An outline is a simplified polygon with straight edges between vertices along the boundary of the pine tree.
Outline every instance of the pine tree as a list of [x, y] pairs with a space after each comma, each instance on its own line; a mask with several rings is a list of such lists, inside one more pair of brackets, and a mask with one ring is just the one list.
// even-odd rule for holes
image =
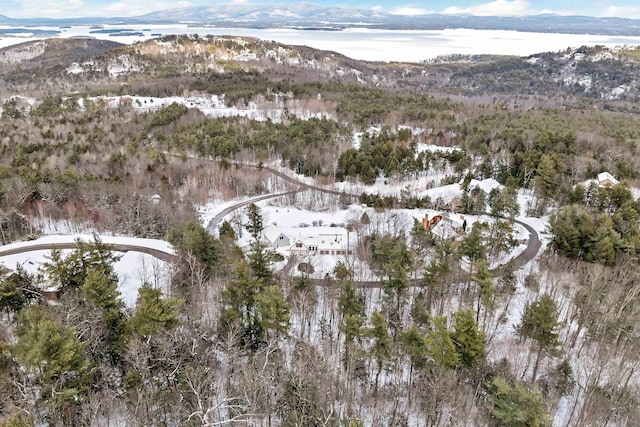
[[543, 199], [543, 206], [547, 199], [553, 195], [557, 185], [556, 182], [556, 171], [555, 163], [550, 155], [544, 154], [541, 158], [536, 169], [535, 184], [535, 190], [538, 197]]
[[447, 328], [447, 317], [437, 316], [433, 318], [433, 329], [426, 337], [427, 348], [428, 354], [435, 366], [451, 369], [455, 369], [460, 363], [460, 357], [457, 352], [450, 333]]
[[369, 350], [370, 355], [376, 361], [376, 370], [374, 394], [377, 394], [380, 374], [382, 371], [384, 364], [389, 358], [391, 354], [391, 347], [392, 343], [388, 333], [387, 324], [384, 315], [378, 311], [374, 311], [371, 316], [371, 326], [367, 331], [367, 336], [373, 340], [373, 342]]
[[398, 332], [401, 328], [401, 321], [403, 317], [402, 309], [406, 291], [409, 286], [409, 282], [406, 271], [399, 260], [394, 260], [385, 266], [386, 274], [390, 279], [383, 281], [383, 290], [387, 299], [393, 303], [393, 309], [389, 311], [388, 315], [393, 333], [394, 342], [397, 341]]
[[194, 221], [189, 221], [181, 227], [176, 227], [171, 229], [168, 234], [167, 239], [173, 246], [180, 250], [190, 252], [205, 266], [210, 268], [216, 265], [221, 257], [219, 243], [207, 230], [198, 223]]
[[509, 427], [539, 427], [550, 426], [551, 424], [544, 405], [544, 399], [541, 392], [535, 387], [530, 391], [521, 383], [517, 383], [513, 386], [509, 385], [506, 380], [501, 377], [495, 377], [491, 383], [489, 401], [492, 405], [491, 412], [500, 426]]
[[152, 288], [146, 284], [138, 290], [139, 296], [138, 305], [134, 314], [129, 321], [129, 326], [132, 331], [144, 336], [149, 336], [154, 335], [163, 330], [170, 330], [176, 327], [179, 323], [179, 308], [184, 301], [179, 299], [169, 298], [161, 298], [162, 290]]
[[75, 328], [67, 328], [58, 322], [52, 320], [48, 312], [42, 307], [38, 305], [32, 305], [21, 312], [18, 317], [15, 332], [16, 342], [11, 348], [12, 353], [21, 365], [32, 370], [39, 380], [41, 398], [56, 408], [62, 404], [79, 402], [82, 395], [89, 387], [91, 383], [91, 367], [85, 356], [85, 345], [76, 339]]
[[260, 282], [262, 288], [275, 285], [276, 281], [274, 273], [270, 266], [272, 251], [270, 251], [266, 244], [259, 240], [254, 240], [249, 244], [248, 262], [252, 273]]
[[229, 222], [225, 220], [221, 225], [219, 231], [219, 235], [221, 240], [224, 239], [236, 240], [237, 237], [235, 232], [230, 222]]
[[98, 236], [94, 234], [94, 242], [87, 243], [77, 239], [76, 243], [77, 248], [65, 258], [59, 249], [52, 250], [48, 261], [41, 266], [41, 270], [45, 273], [49, 281], [63, 293], [71, 289], [78, 289], [83, 285], [88, 271], [95, 270], [101, 270], [107, 272], [113, 271], [112, 267], [121, 257], [114, 254], [111, 246], [102, 243]]
[[356, 289], [347, 281], [342, 290], [338, 302], [341, 315], [342, 315], [341, 330], [345, 335], [345, 344], [349, 344], [360, 338], [362, 333], [361, 329], [365, 320], [365, 305], [364, 298], [358, 294]]
[[408, 398], [411, 402], [411, 388], [413, 380], [413, 375], [414, 369], [421, 369], [427, 366], [428, 358], [428, 351], [426, 337], [415, 324], [412, 325], [400, 335], [400, 341], [405, 353], [409, 356], [410, 360], [409, 382], [410, 384]]
[[476, 220], [473, 225], [471, 230], [464, 238], [461, 243], [460, 248], [461, 254], [468, 257], [470, 263], [475, 263], [486, 258], [486, 248], [484, 244], [483, 230], [485, 226]]
[[225, 307], [222, 312], [220, 324], [222, 331], [229, 330], [232, 325], [236, 324], [240, 325], [242, 335], [246, 345], [256, 347], [263, 339], [263, 331], [260, 325], [257, 303], [257, 297], [260, 290], [260, 284], [258, 280], [250, 274], [247, 263], [242, 261], [235, 266], [235, 279], [229, 282], [222, 293], [222, 297]]
[[247, 224], [245, 222], [245, 227], [250, 234], [254, 240], [258, 240], [261, 236], [264, 229], [263, 218], [259, 207], [252, 202], [246, 209], [246, 214], [248, 218]]
[[488, 268], [487, 262], [483, 260], [475, 264], [476, 273], [472, 275], [471, 279], [477, 284], [478, 288], [476, 303], [476, 322], [480, 322], [480, 318], [481, 306], [483, 305], [485, 309], [485, 319], [487, 313], [492, 313], [496, 308], [496, 304], [497, 290], [491, 274]]
[[33, 283], [33, 278], [26, 272], [22, 266], [18, 265], [17, 270], [8, 275], [0, 274], [0, 309], [5, 310], [8, 314], [13, 313], [17, 313], [40, 296]]
[[352, 278], [353, 274], [352, 270], [342, 261], [338, 261], [335, 266], [332, 272], [335, 278], [341, 283], [348, 279]]
[[289, 329], [290, 315], [290, 307], [283, 294], [281, 289], [275, 285], [264, 288], [258, 296], [258, 304], [260, 312], [260, 324], [263, 330], [267, 331], [272, 330], [277, 334], [284, 333]]
[[117, 358], [123, 343], [121, 340], [126, 330], [126, 323], [124, 315], [125, 305], [121, 298], [121, 295], [118, 289], [118, 279], [113, 267], [108, 271], [98, 269], [89, 271], [86, 276], [84, 282], [81, 287], [82, 294], [85, 300], [102, 311], [106, 327], [109, 334], [109, 344], [112, 357]]
[[535, 341], [538, 347], [538, 350], [532, 374], [532, 382], [535, 382], [539, 364], [543, 352], [547, 352], [551, 355], [556, 355], [561, 344], [557, 329], [559, 325], [558, 318], [558, 309], [553, 299], [548, 294], [544, 294], [538, 300], [526, 305], [521, 322], [516, 328], [516, 331], [519, 336]]
[[478, 325], [474, 320], [472, 310], [460, 310], [454, 314], [455, 321], [454, 330], [451, 334], [451, 338], [460, 357], [460, 361], [461, 365], [470, 368], [475, 367], [484, 356], [485, 352], [486, 337], [483, 331], [479, 330]]

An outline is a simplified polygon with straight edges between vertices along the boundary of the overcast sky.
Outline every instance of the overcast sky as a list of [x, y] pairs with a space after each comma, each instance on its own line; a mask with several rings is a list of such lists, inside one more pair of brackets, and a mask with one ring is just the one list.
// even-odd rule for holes
[[[398, 14], [415, 15], [430, 13], [464, 13], [477, 15], [508, 16], [519, 16], [543, 13], [555, 13], [565, 15], [581, 15], [601, 17], [612, 16], [640, 19], [640, 6], [637, 0], [596, 1], [592, 0], [567, 0], [563, 1], [553, 0], [498, 0], [487, 2], [469, 0], [445, 1], [441, 0], [423, 1], [381, 0], [375, 1], [354, 0], [350, 1], [340, 0], [312, 0], [311, 3], [368, 9], [377, 8]], [[0, 14], [15, 18], [40, 17], [57, 18], [90, 16], [113, 17], [122, 17], [139, 15], [158, 10], [180, 7], [197, 6], [231, 3], [241, 3], [250, 4], [251, 0], [222, 1], [218, 0], [185, 0], [179, 1], [159, 0], [0, 0]], [[268, 3], [291, 3], [291, 0], [272, 0]]]

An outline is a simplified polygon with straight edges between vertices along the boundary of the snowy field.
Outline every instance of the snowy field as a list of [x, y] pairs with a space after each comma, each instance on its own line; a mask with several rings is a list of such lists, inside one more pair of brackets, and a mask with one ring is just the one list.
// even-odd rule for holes
[[[291, 29], [258, 29], [189, 27], [185, 25], [153, 25], [145, 24], [120, 26], [104, 25], [104, 29], [124, 28], [143, 34], [130, 36], [111, 36], [105, 33], [89, 33], [93, 30], [88, 26], [74, 26], [70, 28], [48, 27], [36, 27], [36, 29], [59, 31], [59, 37], [94, 37], [129, 44], [153, 38], [158, 35], [181, 34], [248, 36], [293, 45], [305, 45], [313, 48], [334, 51], [355, 59], [374, 61], [393, 61], [418, 62], [444, 55], [457, 54], [471, 55], [478, 54], [498, 54], [526, 56], [541, 52], [558, 51], [571, 47], [602, 45], [608, 47], [626, 45], [635, 46], [640, 45], [640, 37], [579, 34], [536, 33], [498, 30], [449, 29], [441, 30], [415, 30], [411, 31], [352, 28], [341, 31], [307, 31]], [[40, 38], [28, 33], [0, 37], [0, 48]]]
[[[108, 107], [116, 108], [123, 103], [129, 103], [136, 112], [152, 112], [168, 106], [174, 103], [188, 107], [197, 109], [207, 116], [215, 118], [228, 117], [245, 117], [251, 120], [280, 122], [284, 114], [284, 103], [274, 103], [259, 106], [253, 102], [249, 102], [248, 108], [227, 107], [224, 102], [224, 95], [219, 96], [215, 95], [205, 95], [187, 98], [178, 96], [168, 97], [156, 97], [134, 96], [112, 97], [103, 96], [87, 98], [93, 102], [100, 101], [105, 102]], [[332, 118], [328, 113], [314, 113], [307, 109], [296, 107], [296, 100], [286, 104], [288, 112], [301, 119], [307, 120], [311, 118]], [[84, 72], [80, 65], [75, 63], [66, 71], [70, 73], [77, 73]], [[110, 69], [110, 73], [115, 76], [126, 71], [126, 69]], [[82, 109], [85, 104], [85, 100], [81, 99], [77, 102]]]
[[[134, 251], [129, 251], [125, 253], [115, 253], [122, 257], [115, 263], [114, 268], [119, 277], [119, 290], [125, 303], [129, 307], [135, 306], [138, 290], [145, 282], [166, 292], [169, 279], [170, 265], [148, 254]], [[38, 274], [40, 266], [47, 261], [51, 250], [34, 250], [20, 254], [0, 256], [0, 265], [12, 270], [19, 264], [29, 273]], [[43, 244], [72, 243], [78, 238], [87, 242], [93, 242], [93, 237], [89, 235], [49, 235], [35, 240], [23, 242], [16, 242], [8, 245], [0, 246], [0, 253], [17, 248], [23, 248], [36, 247]], [[111, 244], [133, 245], [155, 249], [170, 254], [174, 253], [173, 249], [169, 243], [161, 240], [111, 236], [100, 236], [102, 243]], [[63, 254], [69, 254], [72, 250], [63, 250]]]

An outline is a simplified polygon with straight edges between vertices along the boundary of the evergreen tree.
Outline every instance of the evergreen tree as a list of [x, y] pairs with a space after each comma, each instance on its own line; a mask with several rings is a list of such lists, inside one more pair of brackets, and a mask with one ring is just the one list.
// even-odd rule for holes
[[403, 331], [400, 337], [400, 341], [406, 353], [410, 357], [411, 365], [411, 373], [414, 368], [423, 368], [427, 366], [428, 354], [427, 342], [426, 338], [419, 328], [415, 324], [410, 326], [407, 330]]
[[461, 243], [460, 248], [461, 254], [468, 257], [470, 263], [475, 263], [486, 258], [486, 249], [484, 243], [483, 231], [485, 227], [481, 222], [477, 221], [474, 222], [471, 230], [464, 238]]
[[487, 262], [483, 260], [475, 264], [476, 273], [472, 275], [471, 280], [477, 283], [478, 289], [476, 301], [476, 322], [480, 322], [480, 318], [481, 306], [484, 306], [485, 310], [484, 314], [491, 313], [496, 309], [496, 304], [497, 290], [492, 276], [488, 268]]
[[517, 383], [513, 386], [509, 385], [506, 380], [500, 377], [495, 377], [491, 383], [489, 389], [490, 393], [489, 400], [492, 406], [490, 411], [500, 426], [509, 427], [539, 427], [550, 426], [551, 424], [544, 405], [544, 399], [539, 390], [535, 387], [530, 391], [521, 383]]
[[242, 261], [235, 266], [235, 279], [230, 281], [222, 293], [222, 297], [225, 307], [222, 312], [220, 324], [223, 331], [228, 330], [233, 324], [237, 324], [241, 327], [241, 332], [245, 345], [256, 348], [263, 340], [263, 331], [259, 320], [258, 301], [258, 295], [261, 288], [259, 280], [251, 275], [246, 262]]
[[275, 285], [264, 288], [258, 296], [258, 304], [260, 312], [260, 324], [262, 329], [266, 331], [273, 330], [276, 334], [285, 333], [289, 329], [290, 315], [290, 307], [283, 294], [281, 289]]
[[237, 237], [234, 229], [230, 222], [225, 220], [221, 225], [219, 231], [219, 235], [221, 240], [224, 239], [236, 240]]
[[112, 267], [109, 271], [101, 270], [92, 270], [87, 273], [85, 280], [81, 287], [82, 294], [85, 300], [102, 311], [105, 322], [109, 335], [109, 343], [112, 356], [115, 357], [120, 350], [122, 344], [121, 340], [126, 328], [126, 323], [124, 315], [125, 305], [118, 290], [118, 278]]
[[135, 313], [129, 320], [129, 326], [132, 331], [144, 336], [149, 336], [154, 335], [163, 330], [169, 330], [175, 328], [179, 323], [179, 308], [184, 301], [179, 299], [169, 298], [163, 299], [161, 290], [152, 288], [146, 284], [138, 290], [139, 297], [138, 303]]
[[345, 344], [349, 344], [360, 338], [362, 334], [362, 329], [365, 319], [365, 304], [363, 296], [358, 294], [357, 290], [347, 281], [342, 289], [338, 302], [342, 319], [340, 328], [345, 336]]
[[516, 331], [519, 336], [535, 341], [538, 349], [532, 375], [532, 382], [535, 382], [539, 364], [543, 352], [547, 352], [551, 355], [556, 355], [561, 344], [557, 329], [559, 325], [558, 320], [558, 310], [556, 304], [549, 294], [544, 294], [537, 300], [526, 305], [521, 322], [516, 328]]
[[75, 328], [67, 328], [58, 322], [52, 320], [46, 310], [38, 305], [32, 305], [21, 312], [18, 316], [15, 331], [16, 343], [11, 347], [11, 351], [21, 365], [32, 370], [39, 380], [41, 398], [55, 409], [60, 405], [79, 402], [83, 394], [89, 387], [91, 383], [91, 367], [85, 356], [85, 345], [76, 339]]
[[205, 266], [209, 268], [215, 266], [221, 257], [219, 245], [215, 238], [203, 227], [198, 223], [194, 221], [189, 221], [181, 227], [175, 227], [170, 230], [168, 234], [167, 239], [171, 244], [180, 250], [187, 251], [191, 253]]
[[266, 244], [259, 240], [253, 240], [249, 245], [248, 261], [252, 274], [260, 281], [261, 289], [270, 286], [274, 286], [276, 282], [275, 276], [270, 266], [271, 259], [273, 253]]
[[538, 197], [543, 199], [543, 204], [550, 197], [553, 195], [557, 185], [556, 182], [556, 166], [551, 155], [543, 154], [536, 169], [535, 184], [535, 190]]
[[388, 360], [391, 355], [391, 347], [392, 343], [388, 333], [387, 324], [384, 315], [378, 311], [374, 311], [371, 316], [371, 326], [367, 331], [367, 336], [373, 340], [373, 342], [369, 350], [371, 357], [375, 360], [376, 366], [376, 370], [374, 394], [377, 394], [380, 373], [381, 373], [385, 362]]
[[40, 296], [33, 283], [33, 278], [26, 272], [22, 266], [17, 266], [15, 271], [8, 275], [0, 274], [0, 309], [4, 310], [8, 313], [17, 313], [23, 308], [35, 300]]
[[61, 250], [57, 249], [52, 250], [48, 260], [40, 267], [46, 275], [49, 281], [63, 293], [71, 289], [77, 289], [81, 287], [85, 280], [87, 273], [92, 270], [100, 270], [106, 272], [113, 272], [112, 265], [119, 260], [120, 256], [114, 255], [111, 245], [103, 244], [97, 235], [94, 235], [94, 242], [87, 243], [77, 239], [76, 243], [77, 248], [72, 253], [64, 258]]
[[451, 334], [452, 341], [460, 358], [461, 365], [470, 368], [475, 367], [484, 356], [485, 352], [486, 337], [483, 331], [479, 330], [478, 325], [474, 320], [472, 310], [460, 310], [453, 315], [455, 319], [454, 330]]
[[433, 330], [426, 336], [427, 351], [430, 358], [435, 366], [451, 369], [455, 369], [460, 363], [460, 357], [457, 352], [450, 333], [447, 328], [447, 317], [437, 316], [433, 318]]
[[341, 283], [348, 279], [352, 278], [353, 274], [352, 270], [342, 261], [338, 261], [335, 266], [332, 272], [335, 278]]
[[421, 291], [414, 297], [411, 309], [410, 314], [413, 321], [415, 325], [419, 327], [424, 328], [429, 326], [431, 322], [431, 316], [430, 307], [427, 301], [427, 297], [423, 291]]
[[394, 343], [396, 341], [398, 332], [401, 328], [401, 321], [403, 316], [402, 309], [406, 291], [409, 286], [409, 282], [405, 268], [401, 264], [399, 260], [393, 260], [391, 263], [385, 266], [386, 274], [390, 279], [383, 281], [383, 290], [387, 299], [393, 304], [393, 309], [389, 310], [388, 316], [393, 332]]
[[505, 186], [504, 188], [491, 190], [488, 200], [490, 207], [490, 213], [494, 218], [502, 217], [513, 218], [519, 214], [520, 208], [517, 199], [517, 194], [515, 190]]
[[246, 209], [246, 214], [248, 218], [247, 224], [245, 222], [245, 227], [250, 234], [254, 240], [258, 240], [261, 236], [264, 229], [263, 218], [259, 207], [252, 202]]

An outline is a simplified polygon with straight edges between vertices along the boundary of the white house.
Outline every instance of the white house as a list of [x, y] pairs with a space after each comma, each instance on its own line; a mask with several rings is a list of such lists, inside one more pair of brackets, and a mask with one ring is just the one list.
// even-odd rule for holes
[[269, 226], [263, 230], [263, 235], [266, 241], [275, 249], [291, 246], [291, 242], [290, 238], [283, 233], [278, 227], [274, 226]]
[[610, 187], [615, 186], [619, 184], [619, 181], [615, 178], [608, 172], [602, 172], [597, 175], [598, 186], [601, 187]]
[[338, 229], [333, 233], [320, 233], [317, 238], [316, 253], [320, 255], [345, 255], [351, 253], [351, 249], [349, 246], [348, 233], [343, 230]]
[[299, 239], [295, 239], [294, 242], [289, 249], [290, 254], [293, 256], [307, 256], [311, 254], [311, 248], [313, 248], [314, 253], [316, 249], [311, 243], [311, 246], [308, 238], [305, 242]]

